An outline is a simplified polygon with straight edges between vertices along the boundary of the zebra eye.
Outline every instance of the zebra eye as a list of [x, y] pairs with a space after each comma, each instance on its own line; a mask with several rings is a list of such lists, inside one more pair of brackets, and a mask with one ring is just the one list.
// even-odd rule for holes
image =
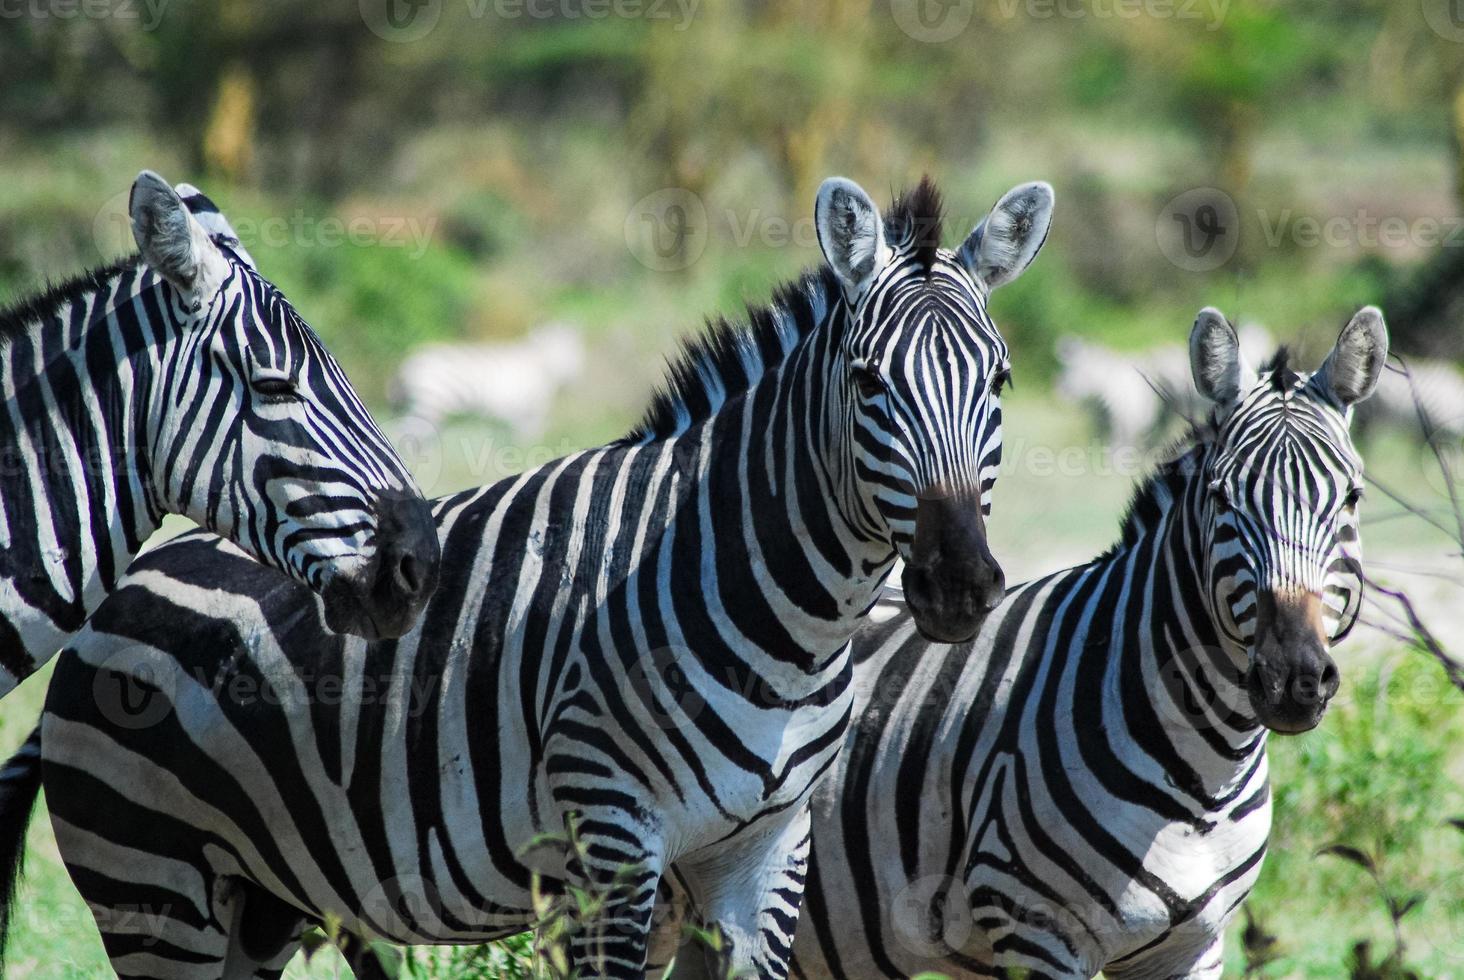
[[267, 400], [276, 401], [293, 399], [297, 394], [297, 387], [293, 379], [280, 372], [258, 373], [251, 381], [251, 387], [256, 394]]
[[1005, 389], [1009, 387], [1014, 388], [1011, 371], [1010, 368], [1004, 367], [994, 374], [991, 380], [990, 389], [993, 396], [1000, 396]]
[[852, 367], [852, 376], [856, 387], [861, 397], [867, 400], [871, 400], [879, 397], [885, 393], [885, 384], [878, 374], [870, 368], [862, 364]]
[[1343, 503], [1344, 508], [1350, 511], [1355, 510], [1358, 504], [1364, 495], [1364, 489], [1360, 486], [1354, 486], [1348, 491]]

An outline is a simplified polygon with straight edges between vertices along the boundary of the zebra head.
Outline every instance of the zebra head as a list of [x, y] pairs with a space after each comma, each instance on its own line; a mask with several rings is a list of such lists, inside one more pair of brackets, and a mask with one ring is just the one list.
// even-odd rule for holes
[[1200, 393], [1215, 403], [1216, 442], [1205, 458], [1203, 520], [1211, 605], [1216, 623], [1238, 657], [1243, 655], [1248, 698], [1259, 722], [1276, 732], [1297, 733], [1316, 727], [1339, 684], [1339, 673], [1328, 651], [1356, 622], [1362, 595], [1357, 507], [1362, 493], [1362, 462], [1348, 435], [1352, 406], [1371, 395], [1379, 380], [1387, 353], [1387, 336], [1381, 312], [1368, 306], [1350, 320], [1320, 370], [1308, 376], [1291, 370], [1284, 350], [1258, 374], [1247, 365], [1234, 330], [1218, 310], [1202, 310], [1193, 329], [1189, 347], [1195, 383]]
[[902, 585], [915, 622], [929, 639], [945, 642], [968, 640], [1004, 595], [1004, 574], [987, 546], [984, 522], [1001, 459], [1000, 391], [1011, 375], [1007, 347], [986, 311], [989, 291], [1017, 277], [1041, 249], [1050, 224], [1054, 193], [1046, 183], [1024, 184], [1007, 193], [955, 252], [940, 247], [940, 196], [928, 180], [894, 206], [885, 220], [864, 190], [843, 178], [830, 178], [819, 190], [814, 218], [824, 256], [842, 286], [848, 313], [834, 351], [830, 397], [837, 408], [832, 416], [845, 426], [845, 486], [862, 531], [888, 544], [905, 562]]
[[278, 289], [258, 272], [225, 219], [206, 197], [184, 184], [178, 192], [155, 174], [143, 171], [133, 186], [129, 207], [133, 231], [147, 270], [158, 278], [152, 289], [145, 281], [138, 300], [163, 306], [163, 319], [177, 324], [179, 336], [165, 348], [149, 409], [147, 466], [152, 493], [173, 510], [232, 540], [261, 562], [277, 567], [320, 594], [330, 628], [371, 638], [398, 636], [410, 628], [435, 586], [440, 550], [432, 516], [410, 473], [366, 410], [339, 365]]

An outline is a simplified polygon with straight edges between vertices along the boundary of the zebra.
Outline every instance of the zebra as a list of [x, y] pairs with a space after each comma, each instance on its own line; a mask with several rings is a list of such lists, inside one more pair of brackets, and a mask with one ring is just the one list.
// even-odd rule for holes
[[[1172, 429], [1175, 419], [1192, 420], [1204, 413], [1204, 399], [1193, 389], [1187, 352], [1178, 344], [1161, 346], [1139, 354], [1127, 354], [1074, 335], [1059, 337], [1055, 350], [1060, 369], [1055, 388], [1061, 398], [1082, 405], [1094, 420], [1097, 430], [1117, 446], [1145, 447], [1156, 443]], [[1458, 446], [1464, 435], [1464, 375], [1450, 362], [1393, 354], [1371, 398], [1357, 406], [1352, 428], [1356, 440], [1364, 443], [1374, 428], [1393, 430], [1419, 441], [1447, 447]], [[1260, 324], [1244, 323], [1237, 330], [1243, 352], [1256, 364], [1277, 345], [1269, 332]]]
[[576, 379], [584, 368], [585, 352], [580, 332], [567, 324], [547, 324], [536, 329], [518, 342], [483, 344], [437, 344], [415, 351], [405, 360], [392, 378], [390, 398], [402, 413], [434, 426], [456, 413], [474, 414], [505, 423], [520, 444], [542, 437], [555, 394]]
[[351, 387], [342, 369], [274, 285], [261, 276], [216, 205], [189, 184], [175, 189], [152, 171], [143, 171], [132, 186], [128, 209], [140, 253], [45, 291], [0, 315], [0, 697], [48, 660], [81, 627], [167, 513], [178, 513], [232, 540], [253, 557], [306, 584], [319, 595], [332, 628], [368, 636], [396, 637], [412, 625], [436, 582], [438, 547], [429, 509], [407, 469]]
[[[1188, 353], [1181, 344], [1163, 345], [1135, 354], [1122, 352], [1074, 334], [1059, 337], [1054, 348], [1060, 370], [1054, 388], [1060, 398], [1083, 406], [1095, 423], [1095, 430], [1117, 447], [1147, 448], [1170, 436], [1173, 421], [1197, 419], [1206, 411], [1205, 399], [1194, 389]], [[1256, 364], [1277, 347], [1270, 333], [1261, 324], [1242, 323], [1237, 330], [1242, 352]]]
[[951, 976], [1220, 977], [1223, 931], [1259, 875], [1270, 824], [1266, 732], [1299, 733], [1318, 724], [1340, 680], [1329, 650], [1355, 624], [1362, 596], [1357, 510], [1363, 487], [1362, 463], [1348, 436], [1352, 407], [1374, 391], [1388, 346], [1382, 314], [1369, 306], [1350, 319], [1320, 371], [1309, 376], [1291, 370], [1285, 350], [1257, 375], [1247, 364], [1235, 332], [1218, 310], [1201, 311], [1190, 340], [1193, 379], [1214, 410], [1188, 447], [1136, 490], [1117, 544], [1094, 561], [1015, 587], [972, 644], [934, 645], [918, 637], [904, 603], [883, 602], [856, 640], [856, 709], [843, 752], [814, 798], [813, 843], [804, 913], [797, 930], [794, 975], [802, 977], [897, 977], [934, 969]]
[[1446, 361], [1410, 357], [1406, 359], [1395, 357], [1384, 373], [1373, 398], [1358, 408], [1356, 423], [1364, 439], [1376, 427], [1404, 433], [1419, 441], [1457, 450], [1464, 438], [1464, 375], [1452, 364]]
[[[328, 634], [297, 586], [239, 559], [227, 544], [197, 535], [146, 553], [60, 660], [30, 752], [12, 759], [0, 823], [14, 831], [43, 779], [60, 850], [97, 921], [119, 976], [278, 976], [305, 923], [333, 919], [348, 933], [406, 944], [485, 942], [535, 925], [535, 875], [594, 900], [567, 947], [580, 976], [642, 976], [658, 883], [670, 869], [692, 890], [701, 922], [722, 936], [716, 969], [785, 977], [801, 894], [811, 788], [838, 751], [851, 706], [849, 639], [899, 557], [912, 617], [933, 638], [968, 639], [1005, 591], [1000, 568], [985, 544], [985, 516], [1000, 457], [1000, 394], [1010, 372], [1008, 350], [985, 309], [990, 291], [1018, 276], [1045, 242], [1054, 195], [1045, 183], [1022, 184], [1006, 194], [956, 251], [939, 247], [941, 198], [928, 178], [882, 214], [858, 184], [832, 177], [819, 187], [814, 217], [825, 262], [736, 325], [720, 320], [680, 355], [641, 424], [623, 439], [433, 503], [443, 551], [442, 581], [414, 631], [384, 644]], [[13, 868], [21, 840], [3, 833], [1, 871]], [[153, 925], [112, 911], [148, 905]]]

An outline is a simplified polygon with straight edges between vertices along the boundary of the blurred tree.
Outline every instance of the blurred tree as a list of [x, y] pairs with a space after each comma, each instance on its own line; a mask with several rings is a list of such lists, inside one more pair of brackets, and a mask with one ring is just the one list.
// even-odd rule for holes
[[236, 184], [247, 175], [251, 165], [255, 131], [255, 88], [252, 76], [242, 65], [234, 63], [220, 79], [217, 100], [205, 135], [203, 151], [210, 172], [221, 174]]
[[1297, 83], [1318, 63], [1318, 38], [1302, 27], [1300, 10], [1273, 0], [1232, 0], [1222, 14], [1216, 7], [1212, 22], [1192, 16], [1149, 17], [1111, 21], [1115, 38], [1129, 50], [1147, 83], [1156, 85], [1167, 99], [1174, 122], [1196, 131], [1210, 143], [1211, 180], [1232, 194], [1244, 193], [1252, 174], [1252, 156], [1257, 128], [1264, 115], [1295, 94]]

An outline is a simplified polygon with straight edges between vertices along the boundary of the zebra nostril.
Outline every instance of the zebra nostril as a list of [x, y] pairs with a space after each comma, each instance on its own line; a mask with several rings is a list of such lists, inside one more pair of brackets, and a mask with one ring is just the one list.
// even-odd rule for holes
[[1329, 699], [1335, 694], [1340, 685], [1340, 675], [1334, 663], [1329, 662], [1324, 666], [1321, 676], [1321, 690], [1324, 698]]
[[422, 577], [418, 561], [414, 556], [408, 553], [400, 556], [397, 561], [395, 569], [395, 577], [397, 585], [405, 594], [415, 595], [422, 589]]

